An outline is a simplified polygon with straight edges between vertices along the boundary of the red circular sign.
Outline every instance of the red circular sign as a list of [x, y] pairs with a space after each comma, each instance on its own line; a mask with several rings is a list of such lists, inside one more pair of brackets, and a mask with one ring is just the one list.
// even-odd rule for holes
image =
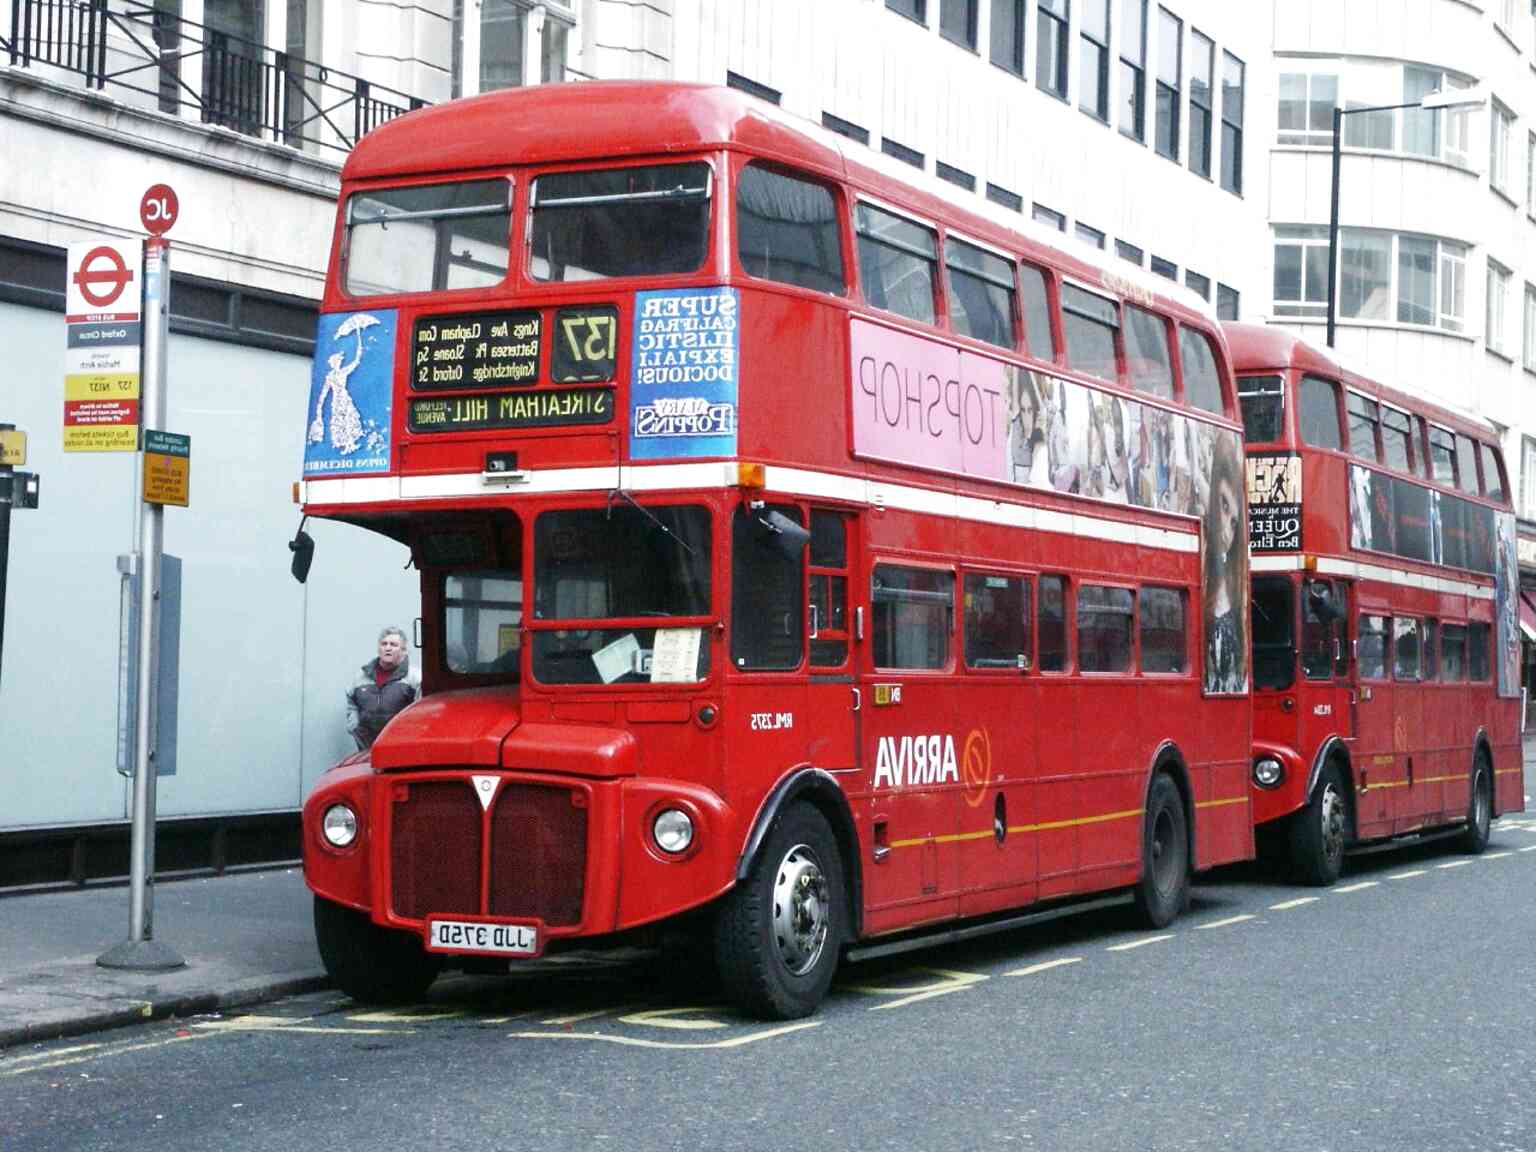
[[168, 184], [160, 183], [152, 186], [144, 193], [140, 206], [140, 217], [143, 227], [153, 235], [160, 236], [167, 232], [175, 223], [179, 214], [179, 202], [175, 191]]
[[[133, 280], [135, 274], [128, 269], [117, 249], [107, 245], [100, 245], [86, 254], [72, 278], [86, 302], [95, 307], [102, 308], [109, 306], [119, 298], [125, 286]], [[105, 290], [99, 292], [95, 289], [96, 284], [106, 285]], [[98, 261], [105, 261], [105, 267], [98, 267]]]

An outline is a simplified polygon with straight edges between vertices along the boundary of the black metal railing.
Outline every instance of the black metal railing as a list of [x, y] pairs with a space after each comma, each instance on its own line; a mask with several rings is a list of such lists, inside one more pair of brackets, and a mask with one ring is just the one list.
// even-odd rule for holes
[[[0, 34], [0, 51], [8, 55], [11, 66], [47, 66], [82, 76], [86, 87], [104, 91], [109, 86], [151, 97], [161, 111], [180, 115], [192, 109], [203, 122], [224, 126], [250, 136], [296, 147], [314, 145], [346, 151], [372, 128], [428, 102], [363, 79], [161, 11], [138, 0], [14, 0], [9, 40]], [[188, 82], [199, 71], [188, 63], [200, 63], [200, 83]]]

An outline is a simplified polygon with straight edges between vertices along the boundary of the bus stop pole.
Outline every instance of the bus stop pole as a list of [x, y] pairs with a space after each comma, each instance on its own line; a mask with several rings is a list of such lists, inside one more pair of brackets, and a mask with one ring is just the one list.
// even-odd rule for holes
[[[103, 967], [155, 971], [183, 967], [186, 961], [172, 948], [153, 939], [153, 880], [155, 851], [156, 779], [154, 719], [159, 666], [158, 632], [161, 560], [163, 545], [163, 507], [139, 499], [137, 511], [139, 556], [138, 661], [130, 871], [130, 922], [128, 939], [99, 956], [97, 963]], [[157, 236], [145, 244], [141, 413], [141, 450], [136, 461], [142, 475], [143, 431], [164, 429], [166, 349], [168, 334], [169, 242]]]

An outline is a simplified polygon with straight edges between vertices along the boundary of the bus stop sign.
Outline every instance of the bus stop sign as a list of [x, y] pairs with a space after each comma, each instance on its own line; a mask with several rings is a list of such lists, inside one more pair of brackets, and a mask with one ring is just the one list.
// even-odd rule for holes
[[148, 188], [141, 199], [140, 218], [144, 229], [155, 236], [162, 236], [175, 224], [179, 214], [179, 200], [174, 190], [168, 184], [160, 183]]

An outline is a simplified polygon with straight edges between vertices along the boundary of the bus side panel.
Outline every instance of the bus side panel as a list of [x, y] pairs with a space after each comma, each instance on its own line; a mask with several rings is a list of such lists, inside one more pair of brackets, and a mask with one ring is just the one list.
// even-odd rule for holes
[[[742, 288], [740, 325], [741, 357], [738, 452], [741, 457], [768, 459], [780, 463], [824, 467], [845, 465], [848, 455], [847, 409], [841, 398], [848, 393], [848, 323], [846, 309], [767, 288]], [[820, 373], [832, 379], [807, 379], [798, 373]], [[810, 397], [822, 397], [822, 404], [807, 408]], [[793, 362], [800, 372], [788, 369]]]

